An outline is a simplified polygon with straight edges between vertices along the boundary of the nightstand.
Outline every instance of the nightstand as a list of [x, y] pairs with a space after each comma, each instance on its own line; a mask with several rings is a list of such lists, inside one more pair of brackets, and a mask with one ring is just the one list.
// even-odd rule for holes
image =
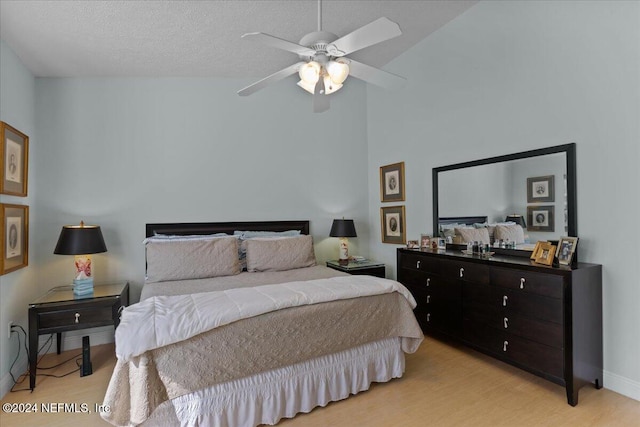
[[337, 260], [326, 261], [327, 267], [354, 275], [368, 275], [385, 278], [385, 264], [368, 260], [356, 262], [357, 261], [351, 261], [346, 265], [340, 265]]
[[38, 354], [38, 335], [57, 333], [57, 354], [61, 353], [61, 332], [113, 325], [117, 327], [120, 321], [120, 311], [129, 304], [129, 282], [95, 285], [93, 294], [82, 297], [74, 296], [72, 286], [61, 286], [52, 289], [29, 305], [29, 362], [30, 384], [31, 391], [35, 388], [37, 362]]

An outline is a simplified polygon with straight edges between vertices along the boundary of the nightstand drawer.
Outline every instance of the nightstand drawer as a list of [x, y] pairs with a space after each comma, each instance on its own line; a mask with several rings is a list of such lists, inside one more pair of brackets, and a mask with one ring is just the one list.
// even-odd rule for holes
[[87, 327], [87, 325], [102, 323], [107, 324], [113, 324], [113, 317], [112, 306], [92, 307], [46, 312], [38, 314], [39, 326], [41, 331], [46, 329], [62, 327], [67, 328], [77, 325], [80, 327]]

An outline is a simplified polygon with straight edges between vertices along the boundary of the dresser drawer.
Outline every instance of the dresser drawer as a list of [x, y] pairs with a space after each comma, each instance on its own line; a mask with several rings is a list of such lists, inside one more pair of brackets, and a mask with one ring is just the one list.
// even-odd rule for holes
[[482, 324], [465, 319], [463, 325], [463, 336], [466, 341], [480, 347], [501, 358], [518, 364], [530, 369], [559, 378], [563, 378], [563, 350], [520, 337], [513, 334], [495, 329]]
[[499, 330], [552, 347], [563, 349], [563, 329], [561, 324], [557, 323], [548, 322], [536, 319], [524, 317], [519, 315], [505, 313], [502, 316], [498, 315], [490, 316], [488, 325]]
[[429, 272], [437, 272], [439, 262], [435, 257], [426, 255], [422, 255], [419, 253], [403, 252], [401, 258], [399, 267], [414, 270]]
[[491, 267], [491, 281], [494, 285], [550, 297], [555, 298], [562, 298], [563, 292], [563, 280], [562, 276], [510, 269], [495, 267]]
[[398, 281], [404, 284], [407, 284], [422, 288], [429, 288], [432, 284], [435, 279], [435, 275], [434, 274], [412, 269], [405, 269], [407, 268], [398, 270]]
[[425, 311], [425, 324], [428, 329], [432, 328], [445, 333], [456, 337], [460, 337], [462, 332], [462, 323], [461, 308], [447, 307], [437, 305], [435, 306], [428, 306]]
[[494, 294], [492, 287], [489, 285], [483, 285], [470, 282], [463, 282], [462, 287], [462, 304], [464, 317], [487, 323], [496, 315], [496, 309], [493, 296]]
[[80, 308], [67, 310], [52, 311], [41, 313], [38, 316], [40, 330], [62, 327], [67, 328], [76, 325], [85, 329], [87, 325], [100, 323], [113, 324], [113, 318], [112, 305], [108, 306]]
[[527, 294], [517, 290], [513, 290], [502, 288], [494, 288], [493, 305], [499, 310], [501, 316], [505, 316], [518, 315], [561, 324], [563, 320], [563, 313], [562, 300], [531, 294]]
[[439, 273], [446, 279], [459, 279], [467, 281], [470, 281], [481, 284], [489, 284], [490, 278], [489, 267], [485, 264], [448, 260], [444, 260], [440, 262], [440, 269]]

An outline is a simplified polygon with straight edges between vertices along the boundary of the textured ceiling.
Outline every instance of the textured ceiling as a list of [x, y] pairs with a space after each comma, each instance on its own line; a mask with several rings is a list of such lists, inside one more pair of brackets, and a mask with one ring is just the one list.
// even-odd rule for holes
[[[261, 1], [28, 1], [0, 0], [0, 37], [37, 77], [143, 76], [148, 77], [182, 76], [205, 77], [262, 77], [287, 66], [299, 59], [294, 54], [241, 39], [241, 35], [248, 32], [263, 32], [298, 43], [305, 34], [318, 30], [318, 7], [317, 0]], [[400, 37], [370, 47], [348, 56], [379, 68], [472, 6], [476, 1], [326, 1], [322, 3], [322, 29], [342, 36], [384, 15], [399, 24], [403, 33]]]

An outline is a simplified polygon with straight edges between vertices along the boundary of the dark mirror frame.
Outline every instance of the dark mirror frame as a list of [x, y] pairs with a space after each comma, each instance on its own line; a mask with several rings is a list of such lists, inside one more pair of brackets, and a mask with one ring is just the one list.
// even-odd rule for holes
[[[478, 166], [498, 163], [541, 156], [558, 153], [566, 153], [567, 194], [568, 236], [578, 237], [577, 230], [577, 186], [576, 163], [576, 143], [568, 144], [550, 147], [483, 159], [433, 168], [432, 173], [433, 219], [433, 230], [434, 236], [438, 234], [439, 224], [439, 212], [438, 175], [441, 172]], [[524, 256], [528, 256], [532, 251], [518, 250], [501, 250], [500, 253]], [[578, 258], [576, 252], [574, 262]]]

